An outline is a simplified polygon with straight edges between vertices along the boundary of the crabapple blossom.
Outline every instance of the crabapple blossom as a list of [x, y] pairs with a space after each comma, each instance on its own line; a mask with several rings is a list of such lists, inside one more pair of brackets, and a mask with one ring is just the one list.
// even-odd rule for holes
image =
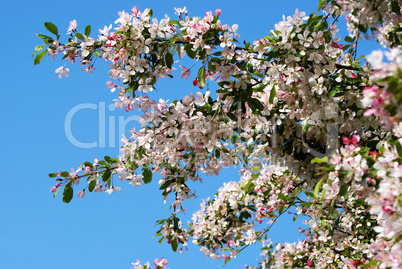
[[58, 78], [59, 76], [59, 80], [60, 79], [64, 76], [68, 77], [69, 75], [69, 69], [64, 67], [65, 66], [62, 66], [58, 68], [55, 71], [55, 73], [59, 73]]
[[[55, 59], [61, 53], [68, 64], [80, 63], [84, 71], [92, 73], [97, 57], [108, 63], [110, 79], [105, 85], [116, 93], [115, 106], [129, 111], [140, 110], [140, 128], [133, 129], [123, 137], [120, 157], [84, 162], [75, 170], [49, 174], [58, 181], [51, 190], [54, 196], [63, 188], [63, 201], [67, 203], [72, 199], [74, 186], [88, 182], [83, 190], [78, 192], [78, 198], [84, 197], [86, 191], [111, 194], [121, 189], [119, 181], [138, 187], [150, 183], [156, 176], [164, 203], [170, 200], [170, 216], [157, 221], [159, 236], [178, 252], [186, 251], [189, 241], [200, 247], [202, 253], [212, 259], [221, 259], [226, 263], [240, 254], [247, 245], [261, 243], [260, 268], [400, 268], [402, 244], [402, 103], [401, 2], [392, 0], [376, 1], [320, 0], [320, 8], [327, 16], [296, 11], [292, 16], [284, 17], [266, 37], [247, 42], [239, 42], [238, 25], [225, 25], [219, 20], [222, 10], [208, 11], [202, 16], [189, 16], [187, 8], [175, 8], [177, 20], [153, 18], [151, 9], [140, 11], [136, 6], [129, 13], [120, 11], [114, 25], [103, 26], [97, 38], [91, 38], [87, 27], [83, 35], [77, 31], [77, 21], [72, 21], [68, 29], [71, 38], [64, 44], [56, 38], [44, 37], [43, 51], [36, 54], [35, 63], [39, 62], [46, 53]], [[205, 178], [219, 175], [223, 168], [239, 165], [239, 181], [231, 179], [224, 183], [213, 198], [205, 198], [186, 226], [179, 217], [185, 212], [186, 201], [195, 197], [197, 184], [205, 182]], [[179, 77], [192, 80], [198, 92], [189, 93], [180, 100], [169, 101], [154, 97], [156, 85], [160, 79], [171, 78], [177, 64], [182, 70]], [[267, 237], [272, 226], [286, 211], [296, 219], [303, 217], [301, 232], [305, 238], [299, 242], [273, 244]], [[373, 52], [365, 58], [366, 65], [356, 59], [358, 41], [362, 36], [378, 40], [387, 50]], [[345, 16], [349, 35], [341, 45], [337, 25], [339, 16]], [[62, 66], [55, 70], [60, 78], [69, 76], [69, 68]], [[155, 268], [166, 268], [167, 259], [154, 259]], [[189, 69], [179, 63], [185, 56], [195, 62]], [[211, 93], [206, 80], [217, 83], [216, 95]], [[149, 261], [143, 265], [137, 260], [133, 268], [151, 268]]]

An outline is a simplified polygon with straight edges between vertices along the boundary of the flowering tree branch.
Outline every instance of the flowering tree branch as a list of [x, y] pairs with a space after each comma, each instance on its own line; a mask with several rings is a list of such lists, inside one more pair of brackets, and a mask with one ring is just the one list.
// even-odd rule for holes
[[[130, 13], [120, 12], [114, 30], [111, 25], [100, 29], [98, 38], [92, 38], [90, 25], [79, 33], [75, 20], [70, 23], [68, 43], [61, 43], [57, 27], [48, 21], [44, 26], [54, 37], [38, 35], [45, 43], [36, 47], [34, 64], [38, 64], [44, 56], [62, 55], [66, 64], [80, 62], [84, 71], [92, 73], [98, 57], [109, 63], [111, 80], [106, 83], [111, 90], [119, 93], [114, 105], [129, 112], [137, 108], [141, 111], [141, 129], [131, 131], [129, 138], [124, 137], [121, 157], [82, 163], [77, 170], [49, 174], [58, 181], [51, 191], [56, 194], [63, 187], [63, 201], [69, 203], [73, 196], [73, 187], [86, 179], [88, 184], [77, 196], [83, 198], [86, 191], [111, 193], [121, 188], [114, 185], [113, 176], [136, 187], [152, 181], [154, 174], [160, 173], [159, 184], [163, 199], [172, 195], [171, 216], [157, 221], [160, 243], [166, 239], [174, 251], [183, 251], [191, 239], [207, 257], [228, 261], [249, 245], [258, 242], [262, 244], [260, 267], [293, 268], [323, 267], [344, 268], [401, 268], [402, 204], [402, 106], [401, 8], [398, 1], [350, 1], [320, 0], [318, 9], [326, 14], [306, 14], [297, 10], [294, 15], [283, 19], [266, 37], [240, 45], [237, 25], [223, 25], [219, 18], [221, 11], [208, 12], [202, 17], [189, 17], [186, 8], [176, 8], [177, 20], [152, 18], [152, 10], [139, 11], [135, 6]], [[221, 168], [241, 165], [239, 182], [226, 182], [213, 199], [205, 200], [194, 214], [190, 225], [184, 228], [180, 218], [184, 201], [195, 196], [195, 182], [202, 182], [204, 176], [219, 175]], [[200, 90], [169, 103], [163, 100], [151, 100], [151, 94], [160, 78], [172, 77], [171, 72], [185, 55], [195, 62], [190, 68], [180, 65], [182, 78], [188, 79], [197, 67], [192, 84]], [[271, 227], [290, 207], [296, 207], [295, 218], [304, 217], [307, 228], [299, 231], [306, 236], [303, 241], [273, 245], [265, 239]], [[383, 62], [383, 52], [377, 50], [365, 58], [367, 64], [362, 65], [357, 58], [357, 42], [364, 36], [370, 39], [369, 32], [388, 50], [385, 54], [389, 61]], [[337, 19], [346, 16], [349, 34], [342, 45], [337, 34]], [[211, 97], [209, 89], [204, 90], [208, 80], [217, 82], [216, 98]], [[65, 64], [56, 70], [60, 78], [70, 75]], [[153, 261], [156, 268], [164, 268], [168, 262], [164, 258]], [[138, 260], [133, 268], [150, 268], [149, 262], [142, 266]]]

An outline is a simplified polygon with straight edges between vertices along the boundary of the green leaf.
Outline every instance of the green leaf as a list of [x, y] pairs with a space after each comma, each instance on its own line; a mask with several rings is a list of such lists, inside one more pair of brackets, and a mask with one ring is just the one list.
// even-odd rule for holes
[[84, 38], [82, 34], [80, 33], [75, 33], [75, 37], [76, 37], [81, 40], [84, 40]]
[[219, 149], [216, 149], [215, 151], [215, 155], [218, 160], [220, 157], [220, 153]]
[[351, 37], [350, 36], [346, 36], [344, 39], [346, 42], [351, 43], [353, 41]]
[[93, 164], [89, 162], [84, 162], [83, 164], [86, 166], [88, 166], [92, 168], [93, 168]]
[[172, 65], [174, 61], [173, 62], [173, 58], [172, 54], [168, 52], [165, 56], [166, 65], [170, 70], [172, 67]]
[[96, 179], [95, 179], [91, 181], [88, 187], [89, 192], [92, 192], [94, 189], [96, 185]]
[[94, 51], [93, 54], [98, 57], [101, 58], [101, 53], [98, 51]]
[[45, 44], [39, 46], [35, 46], [35, 52], [40, 51], [47, 45]]
[[185, 49], [185, 50], [188, 56], [192, 59], [194, 59], [196, 55], [196, 52], [192, 50], [192, 45], [188, 44], [186, 44], [184, 45]]
[[169, 23], [173, 25], [179, 25], [179, 21], [177, 20], [170, 20]]
[[376, 266], [377, 265], [377, 261], [376, 260], [372, 260], [369, 262], [364, 264], [365, 267], [372, 266]]
[[112, 158], [108, 156], [104, 156], [104, 160], [107, 162], [111, 164], [113, 163], [111, 159]]
[[108, 165], [104, 160], [100, 160], [102, 161], [99, 161], [99, 164], [104, 166], [108, 166]]
[[227, 116], [232, 120], [236, 122], [237, 122], [238, 118], [232, 113], [231, 112], [227, 113]]
[[216, 68], [214, 65], [213, 66], [211, 61], [208, 61], [208, 69], [213, 72], [217, 71], [216, 70]]
[[44, 50], [38, 54], [36, 56], [34, 60], [34, 65], [36, 65], [40, 63], [40, 62], [44, 57], [47, 53], [47, 50], [46, 49]]
[[72, 183], [73, 182], [71, 182], [67, 184], [64, 189], [63, 194], [63, 201], [64, 203], [68, 203], [72, 200], [73, 196], [73, 188], [71, 187]]
[[170, 186], [172, 182], [172, 180], [167, 180], [166, 182], [161, 185], [159, 189], [162, 190], [163, 190]]
[[391, 7], [392, 11], [398, 15], [401, 15], [401, 10], [400, 12], [401, 7], [399, 6], [398, 1], [392, 1], [391, 3]]
[[348, 190], [349, 188], [348, 184], [343, 184], [340, 190], [339, 195], [345, 197], [346, 201], [348, 198]]
[[111, 173], [110, 170], [106, 170], [102, 176], [102, 180], [103, 182], [107, 182], [111, 177]]
[[399, 142], [398, 140], [395, 145], [399, 156], [402, 157], [402, 147], [400, 143]]
[[332, 89], [328, 94], [329, 96], [334, 97], [336, 95], [337, 91], [337, 89]]
[[312, 164], [319, 163], [324, 163], [322, 162], [327, 163], [328, 163], [328, 158], [327, 156], [323, 158], [322, 159], [318, 158], [317, 157], [312, 160], [311, 161]]
[[203, 88], [205, 85], [205, 67], [203, 66], [199, 69], [198, 74], [198, 80], [201, 88]]
[[324, 176], [316, 185], [314, 189], [314, 195], [317, 199], [318, 197], [319, 190], [320, 190], [322, 185], [324, 181]]
[[173, 251], [176, 252], [178, 245], [177, 239], [173, 239], [175, 240], [171, 240], [171, 246]]
[[147, 184], [151, 182], [152, 180], [152, 172], [148, 169], [143, 168], [143, 174], [142, 172], [144, 184]]
[[58, 34], [58, 29], [53, 23], [49, 22], [45, 22], [44, 24], [47, 30], [57, 36]]
[[271, 91], [270, 92], [269, 103], [272, 104], [273, 104], [273, 101], [276, 96], [276, 91], [275, 87], [272, 87]]
[[62, 177], [68, 177], [69, 176], [69, 172], [65, 171], [64, 170], [61, 174]]
[[305, 67], [307, 66], [308, 60], [308, 55], [306, 54], [303, 58], [302, 62], [302, 66]]
[[87, 25], [85, 28], [84, 33], [86, 36], [89, 36], [91, 31], [91, 25]]
[[49, 173], [49, 177], [52, 178], [56, 177], [57, 175], [54, 173]]
[[[249, 104], [251, 103], [254, 107], [255, 108], [259, 111], [263, 111], [264, 109], [263, 105], [262, 104], [258, 99], [250, 98], [249, 100]], [[257, 110], [253, 109], [253, 112]]]
[[317, 11], [318, 13], [320, 11], [324, 2], [324, 0], [319, 0], [319, 3]]
[[35, 35], [42, 39], [53, 39], [50, 37], [45, 35], [39, 34], [37, 34]]

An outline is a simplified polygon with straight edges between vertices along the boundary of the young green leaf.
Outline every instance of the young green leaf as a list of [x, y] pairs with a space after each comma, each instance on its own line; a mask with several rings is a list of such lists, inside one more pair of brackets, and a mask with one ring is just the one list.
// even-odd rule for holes
[[111, 173], [110, 170], [106, 170], [102, 176], [102, 180], [103, 182], [107, 182], [111, 177]]
[[35, 46], [35, 52], [40, 51], [47, 45], [45, 44], [39, 46]]
[[177, 251], [178, 243], [176, 239], [172, 239], [174, 240], [171, 240], [171, 246], [173, 251], [176, 252]]
[[317, 157], [312, 160], [311, 161], [312, 164], [319, 163], [324, 163], [322, 162], [327, 163], [328, 163], [328, 158], [327, 156], [323, 158], [321, 158], [321, 159]]
[[41, 34], [37, 34], [35, 35], [42, 39], [53, 39], [51, 37]]
[[320, 190], [322, 185], [324, 181], [324, 176], [316, 185], [314, 189], [314, 195], [317, 199], [318, 197], [319, 190]]
[[399, 142], [398, 140], [395, 145], [398, 153], [399, 157], [402, 157], [402, 147], [400, 143]]
[[148, 169], [144, 169], [143, 167], [143, 174], [142, 172], [144, 184], [147, 184], [151, 182], [152, 180], [152, 172]]
[[230, 112], [228, 113], [227, 114], [227, 115], [231, 120], [236, 121], [239, 119], [232, 113]]
[[392, 11], [398, 15], [401, 15], [401, 8], [397, 0], [391, 2], [391, 7]]
[[84, 33], [84, 35], [89, 36], [91, 31], [91, 25], [87, 25], [85, 28]]
[[185, 50], [188, 56], [192, 59], [194, 59], [194, 58], [196, 54], [196, 52], [192, 50], [192, 45], [188, 44], [186, 44], [184, 45], [185, 49]]
[[173, 57], [171, 53], [168, 52], [165, 56], [166, 65], [170, 70], [172, 67], [173, 61]]
[[324, 2], [324, 0], [319, 0], [319, 3], [317, 11], [318, 13], [320, 11]]
[[64, 203], [68, 203], [72, 200], [73, 196], [73, 188], [71, 186], [71, 182], [67, 184], [64, 189], [63, 194], [63, 201]]
[[198, 80], [201, 88], [203, 88], [205, 85], [205, 67], [203, 66], [199, 69], [198, 74]]
[[47, 50], [43, 50], [43, 51], [36, 55], [35, 59], [34, 60], [34, 65], [35, 65], [39, 64], [42, 59], [43, 59], [47, 52]]
[[346, 200], [348, 200], [348, 193], [349, 185], [347, 184], [343, 184], [339, 192], [339, 195], [345, 197]]
[[82, 34], [80, 33], [75, 33], [75, 37], [76, 37], [81, 40], [84, 40], [84, 38]]
[[270, 92], [269, 103], [272, 104], [273, 104], [274, 99], [276, 96], [276, 91], [275, 87], [272, 87], [271, 91]]
[[92, 180], [89, 185], [88, 188], [89, 192], [92, 192], [94, 189], [96, 185], [96, 180]]
[[93, 54], [94, 55], [100, 58], [101, 58], [101, 54], [100, 51], [94, 51]]
[[53, 23], [49, 22], [45, 22], [44, 24], [47, 30], [57, 36], [58, 34], [58, 29]]

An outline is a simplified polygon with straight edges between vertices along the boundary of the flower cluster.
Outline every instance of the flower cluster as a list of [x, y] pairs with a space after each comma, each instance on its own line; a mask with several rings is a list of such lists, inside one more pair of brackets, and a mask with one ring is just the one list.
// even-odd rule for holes
[[[293, 176], [292, 172], [285, 168], [274, 166], [268, 166], [261, 169], [254, 169], [254, 173], [245, 170], [240, 183], [232, 182], [224, 183], [212, 201], [208, 200], [201, 204], [201, 210], [193, 214], [190, 233], [194, 238], [193, 242], [198, 245], [202, 246], [201, 251], [206, 255], [215, 259], [225, 258], [225, 261], [236, 256], [240, 248], [253, 243], [267, 231], [259, 230], [255, 230], [256, 223], [263, 223], [272, 224], [287, 209], [296, 203], [298, 193], [297, 186], [301, 185], [301, 179]], [[228, 250], [231, 251], [229, 255], [222, 253]]]
[[373, 115], [380, 118], [380, 122], [390, 128], [396, 123], [400, 122], [402, 118], [402, 99], [400, 83], [402, 79], [402, 53], [400, 48], [393, 48], [389, 52], [385, 52], [388, 62], [383, 62], [383, 51], [374, 51], [367, 57], [367, 61], [372, 65], [375, 71], [370, 78], [371, 79], [377, 82], [377, 85], [364, 88], [363, 93], [364, 98], [362, 101], [363, 107], [371, 107], [363, 114], [367, 117]]
[[[154, 263], [155, 267], [152, 269], [164, 269], [166, 266], [168, 262], [165, 258], [162, 257], [161, 259], [155, 259], [153, 263]], [[149, 262], [146, 262], [143, 266], [140, 261], [141, 260], [138, 260], [134, 263], [132, 263], [132, 269], [150, 269], [152, 268]]]
[[[367, 38], [376, 37], [384, 47], [387, 46], [394, 47], [400, 44], [402, 35], [400, 33], [402, 25], [401, 24], [402, 17], [401, 12], [402, 10], [400, 1], [388, 0], [327, 0], [323, 2], [323, 10], [335, 16], [345, 16], [349, 33], [353, 37], [359, 38], [362, 34], [365, 34]], [[369, 29], [373, 32], [370, 37], [367, 33]]]

